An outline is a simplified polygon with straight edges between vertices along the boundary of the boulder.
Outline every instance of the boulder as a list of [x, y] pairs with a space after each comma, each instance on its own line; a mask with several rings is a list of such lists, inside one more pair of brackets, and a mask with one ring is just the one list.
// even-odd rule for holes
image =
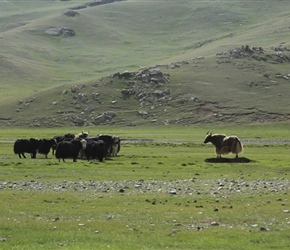
[[93, 124], [98, 125], [109, 122], [115, 117], [116, 117], [116, 113], [112, 111], [107, 111], [102, 114], [98, 116], [94, 119]]
[[80, 13], [74, 10], [69, 10], [64, 13], [67, 17], [68, 16], [73, 17], [79, 14]]
[[82, 126], [86, 125], [86, 119], [83, 118], [79, 116], [77, 116], [73, 119], [73, 123], [77, 126]]
[[64, 35], [66, 37], [70, 36], [74, 36], [75, 35], [75, 31], [73, 29], [69, 28], [64, 28], [60, 27], [62, 28], [50, 27], [52, 28], [48, 28], [45, 32], [46, 34], [54, 36], [59, 36]]

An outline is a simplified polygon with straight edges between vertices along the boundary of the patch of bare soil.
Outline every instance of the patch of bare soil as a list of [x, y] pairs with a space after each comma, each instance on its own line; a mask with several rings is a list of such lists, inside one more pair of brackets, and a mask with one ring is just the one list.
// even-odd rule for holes
[[251, 160], [245, 157], [233, 158], [224, 158], [220, 157], [222, 158], [209, 158], [205, 159], [205, 162], [216, 163], [249, 163], [254, 161], [252, 160]]

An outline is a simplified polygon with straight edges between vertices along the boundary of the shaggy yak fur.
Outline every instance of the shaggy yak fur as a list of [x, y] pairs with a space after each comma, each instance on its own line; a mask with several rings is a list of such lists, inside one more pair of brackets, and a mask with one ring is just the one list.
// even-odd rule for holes
[[87, 159], [88, 160], [93, 159], [91, 160], [98, 159], [100, 163], [101, 162], [102, 162], [106, 155], [106, 146], [104, 141], [100, 140], [95, 140], [91, 138], [85, 140], [87, 140], [87, 146], [85, 150], [84, 148], [84, 153]]
[[238, 154], [242, 152], [243, 150], [243, 146], [241, 142], [237, 136], [227, 136], [223, 134], [217, 134], [207, 133], [206, 137], [205, 138], [204, 143], [206, 143], [210, 142], [215, 146], [215, 150], [218, 158], [221, 158], [221, 155], [227, 154], [231, 153], [236, 154], [236, 158], [238, 158]]
[[24, 153], [30, 153], [31, 157], [32, 158], [36, 158], [37, 151], [39, 146], [38, 144], [39, 140], [35, 138], [32, 138], [28, 139], [17, 139], [14, 144], [14, 153], [19, 155], [19, 157], [20, 159], [22, 154], [23, 158], [27, 158], [26, 157]]
[[80, 151], [81, 149], [85, 149], [86, 147], [87, 142], [85, 139], [79, 140], [80, 139], [75, 139], [71, 141], [62, 141], [59, 143], [58, 144], [56, 148], [55, 156], [60, 162], [61, 158], [65, 163], [65, 159], [68, 158], [72, 158], [74, 162], [76, 162]]

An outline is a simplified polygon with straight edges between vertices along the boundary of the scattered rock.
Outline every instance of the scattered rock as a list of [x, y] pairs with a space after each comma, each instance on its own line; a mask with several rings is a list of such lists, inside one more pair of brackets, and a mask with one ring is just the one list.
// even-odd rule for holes
[[82, 117], [78, 116], [77, 116], [73, 118], [73, 123], [77, 126], [85, 126], [86, 124], [86, 119]]
[[59, 221], [59, 217], [57, 217], [53, 219], [52, 222], [55, 222]]
[[79, 92], [79, 88], [77, 86], [73, 85], [71, 87], [71, 91], [72, 93], [76, 93]]
[[177, 193], [176, 189], [173, 189], [172, 191], [171, 189], [169, 193], [173, 195], [176, 195]]
[[143, 116], [141, 117], [146, 118], [148, 116], [148, 112], [146, 111], [138, 111], [138, 115]]
[[102, 114], [96, 117], [93, 122], [96, 125], [98, 125], [110, 122], [117, 116], [115, 112], [111, 111], [107, 111]]
[[80, 13], [74, 10], [69, 10], [64, 13], [64, 14], [68, 16], [73, 17], [79, 14]]
[[75, 31], [73, 29], [69, 28], [62, 28], [64, 27], [60, 28], [52, 27], [48, 29], [45, 32], [46, 34], [54, 36], [59, 36], [64, 35], [66, 37], [71, 36], [75, 36]]

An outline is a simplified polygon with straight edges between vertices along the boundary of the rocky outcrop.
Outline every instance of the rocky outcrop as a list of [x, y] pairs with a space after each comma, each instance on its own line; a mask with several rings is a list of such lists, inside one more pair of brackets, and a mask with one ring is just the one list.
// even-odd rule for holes
[[216, 55], [218, 59], [218, 63], [230, 63], [234, 59], [252, 58], [259, 61], [266, 61], [272, 63], [277, 63], [290, 62], [290, 49], [285, 46], [281, 45], [274, 47], [273, 47], [266, 49], [260, 46], [257, 46], [251, 47], [248, 45], [244, 45], [246, 46], [243, 46], [228, 50], [227, 52], [220, 52], [216, 54]]
[[80, 12], [78, 12], [74, 10], [69, 10], [64, 13], [67, 17], [68, 16], [73, 17], [80, 14], [78, 13]]
[[52, 27], [48, 28], [45, 32], [46, 34], [54, 36], [62, 36], [62, 35], [66, 37], [75, 36], [76, 34], [74, 30], [70, 28], [62, 27], [58, 28], [60, 27]]
[[105, 124], [110, 122], [116, 117], [116, 113], [112, 111], [108, 111], [98, 116], [94, 119], [93, 124], [96, 125]]
[[166, 84], [170, 82], [170, 75], [161, 71], [157, 66], [153, 68], [144, 68], [137, 72], [132, 72], [126, 71], [122, 73], [116, 73], [110, 76], [113, 78], [117, 78], [125, 80], [127, 87], [120, 91], [122, 98], [126, 100], [132, 97], [136, 99], [140, 102], [151, 102], [158, 101], [162, 102], [166, 101], [166, 96], [171, 94], [170, 88], [166, 87]]

